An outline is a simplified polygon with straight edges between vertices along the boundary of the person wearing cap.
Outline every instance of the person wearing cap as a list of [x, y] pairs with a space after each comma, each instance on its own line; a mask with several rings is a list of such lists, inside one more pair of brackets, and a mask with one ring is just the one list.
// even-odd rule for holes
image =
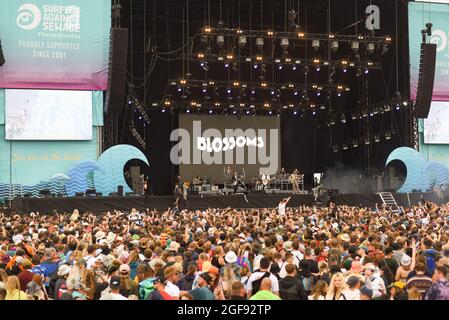
[[129, 299], [121, 294], [120, 295], [121, 283], [121, 278], [118, 276], [112, 276], [109, 283], [110, 292], [105, 294], [101, 296], [100, 300], [127, 300]]
[[368, 300], [372, 300], [373, 296], [373, 290], [369, 288], [366, 286], [362, 286], [360, 289], [360, 300], [364, 301]]
[[121, 264], [118, 271], [118, 275], [120, 276], [122, 282], [121, 287], [120, 293], [126, 297], [128, 297], [132, 295], [137, 295], [138, 293], [137, 285], [136, 284], [130, 277], [131, 267], [127, 264]]
[[373, 294], [372, 298], [377, 298], [382, 296], [386, 294], [387, 292], [386, 287], [384, 281], [380, 275], [376, 272], [377, 268], [376, 267], [373, 263], [368, 263], [364, 266], [365, 274], [365, 286], [372, 290]]
[[154, 279], [154, 289], [149, 295], [147, 299], [148, 300], [173, 300], [173, 298], [166, 292], [165, 287], [165, 279], [164, 272], [161, 270]]
[[204, 272], [199, 276], [198, 285], [195, 289], [187, 291], [180, 291], [180, 297], [186, 296], [187, 294], [195, 300], [215, 300], [215, 296], [213, 292], [210, 290], [210, 286], [212, 282], [212, 277], [206, 272]]

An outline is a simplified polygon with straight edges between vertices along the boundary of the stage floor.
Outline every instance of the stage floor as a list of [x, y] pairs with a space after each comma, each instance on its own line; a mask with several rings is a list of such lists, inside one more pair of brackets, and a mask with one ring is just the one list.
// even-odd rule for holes
[[[165, 210], [173, 205], [175, 200], [173, 196], [141, 196], [135, 197], [129, 196], [127, 197], [78, 197], [56, 198], [17, 198], [13, 200], [13, 210], [18, 213], [40, 212], [42, 214], [51, 214], [55, 209], [59, 212], [72, 212], [75, 208], [82, 212], [104, 212], [113, 210], [130, 211], [132, 207], [143, 211], [145, 208], [160, 210]], [[224, 208], [228, 207], [237, 208], [272, 208], [277, 206], [281, 199], [291, 196], [291, 200], [288, 205], [290, 207], [296, 207], [304, 205], [311, 206], [315, 204], [313, 200], [313, 195], [263, 194], [250, 194], [246, 195], [238, 194], [237, 195], [197, 196], [189, 196], [187, 203], [187, 208], [191, 209]], [[380, 208], [382, 202], [378, 194], [340, 194], [335, 196], [334, 202], [339, 205], [374, 207], [377, 202]], [[439, 202], [435, 195], [430, 193], [411, 193], [409, 194], [393, 194], [398, 204], [405, 207], [409, 205], [417, 204], [422, 198], [428, 201]]]

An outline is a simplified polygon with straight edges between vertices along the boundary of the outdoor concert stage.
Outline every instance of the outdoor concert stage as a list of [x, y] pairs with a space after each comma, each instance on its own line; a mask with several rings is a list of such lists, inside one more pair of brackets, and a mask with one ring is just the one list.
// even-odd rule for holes
[[[51, 214], [55, 209], [59, 212], [70, 212], [77, 208], [81, 212], [102, 212], [114, 210], [128, 211], [132, 208], [136, 208], [140, 210], [149, 209], [165, 210], [170, 207], [172, 207], [175, 200], [173, 196], [130, 196], [126, 197], [60, 197], [38, 198], [17, 198], [13, 200], [13, 210], [18, 213], [40, 212], [42, 214]], [[326, 203], [314, 203], [313, 194], [301, 195], [277, 194], [237, 194], [235, 195], [211, 195], [205, 196], [194, 195], [188, 197], [187, 204], [187, 208], [192, 209], [223, 208], [229, 207], [236, 208], [272, 208], [277, 206], [282, 198], [292, 196], [288, 206], [293, 207], [304, 205], [311, 206], [315, 204], [320, 205], [326, 205]], [[336, 204], [344, 205], [370, 207], [374, 207], [377, 202], [380, 206], [383, 202], [378, 194], [336, 194], [333, 199]], [[436, 196], [432, 193], [421, 193], [397, 194], [392, 194], [400, 206], [405, 206], [417, 204], [422, 199], [430, 201], [438, 202]]]

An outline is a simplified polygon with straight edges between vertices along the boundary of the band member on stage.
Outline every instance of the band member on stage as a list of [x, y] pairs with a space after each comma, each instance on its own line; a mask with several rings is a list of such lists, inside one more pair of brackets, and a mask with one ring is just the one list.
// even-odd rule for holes
[[181, 176], [177, 175], [175, 182], [174, 194], [176, 199], [175, 202], [175, 206], [176, 206], [181, 210], [185, 209], [186, 207], [187, 193], [184, 187]]
[[246, 187], [244, 183], [242, 181], [240, 176], [238, 176], [237, 172], [234, 172], [234, 173], [231, 180], [232, 184], [233, 184], [234, 194], [237, 193], [239, 186], [243, 188], [244, 189], [246, 189]]
[[269, 189], [270, 185], [271, 178], [269, 174], [266, 174], [264, 173], [261, 178], [262, 185], [262, 189], [265, 190]]
[[293, 192], [295, 194], [299, 192], [299, 183], [300, 177], [299, 172], [296, 168], [293, 173], [290, 175], [289, 179], [292, 184]]

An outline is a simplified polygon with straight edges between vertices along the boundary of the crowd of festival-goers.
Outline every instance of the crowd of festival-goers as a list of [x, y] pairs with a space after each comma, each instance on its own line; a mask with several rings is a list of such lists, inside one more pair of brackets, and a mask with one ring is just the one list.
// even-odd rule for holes
[[0, 300], [248, 300], [449, 300], [449, 204], [439, 205], [424, 202], [414, 207], [393, 209], [383, 207], [367, 208], [342, 206], [285, 208], [286, 200], [277, 209], [228, 209], [150, 211], [108, 212], [100, 214], [74, 212], [45, 215], [34, 212], [26, 215], [0, 214]]

